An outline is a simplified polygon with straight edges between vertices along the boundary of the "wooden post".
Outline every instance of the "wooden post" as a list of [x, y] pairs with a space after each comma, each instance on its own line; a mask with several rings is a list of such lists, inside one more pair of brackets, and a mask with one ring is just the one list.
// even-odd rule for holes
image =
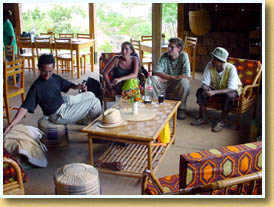
[[178, 3], [178, 13], [177, 20], [178, 18], [177, 23], [178, 23], [177, 30], [177, 36], [181, 38], [183, 41], [184, 39], [184, 4], [182, 3]]
[[153, 3], [152, 6], [152, 72], [155, 67], [160, 57], [161, 53], [161, 42], [162, 24], [162, 4], [160, 3]]
[[93, 39], [95, 39], [95, 7], [94, 3], [89, 3], [89, 32]]

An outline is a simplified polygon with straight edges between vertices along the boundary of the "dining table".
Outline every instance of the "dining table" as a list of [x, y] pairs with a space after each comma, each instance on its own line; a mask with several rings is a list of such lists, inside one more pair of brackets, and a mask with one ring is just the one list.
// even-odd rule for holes
[[[91, 56], [90, 60], [91, 68], [92, 73], [94, 70], [94, 55], [95, 39], [81, 39], [73, 38], [72, 41], [72, 49], [76, 51], [76, 58], [77, 76], [78, 80], [80, 77], [80, 52], [81, 50], [86, 48], [90, 48], [90, 52]], [[37, 45], [38, 48], [45, 49], [50, 49], [48, 45], [48, 42], [45, 42], [43, 45], [43, 41], [40, 41]], [[35, 45], [33, 41], [31, 44], [24, 44], [24, 48], [28, 48], [32, 49], [32, 54], [35, 54], [34, 49], [35, 51]], [[32, 63], [33, 68], [35, 68], [35, 56], [33, 56]], [[65, 44], [63, 44], [64, 46], [64, 48], [59, 48], [62, 49], [71, 49], [69, 48], [70, 46], [68, 44], [67, 48]], [[53, 40], [52, 43], [52, 48], [55, 48], [55, 44]]]
[[[144, 52], [151, 53], [152, 55], [152, 41], [143, 41], [145, 42], [140, 42], [140, 59], [143, 59], [144, 55]], [[168, 43], [163, 43], [161, 46], [161, 53], [169, 51], [168, 50]]]

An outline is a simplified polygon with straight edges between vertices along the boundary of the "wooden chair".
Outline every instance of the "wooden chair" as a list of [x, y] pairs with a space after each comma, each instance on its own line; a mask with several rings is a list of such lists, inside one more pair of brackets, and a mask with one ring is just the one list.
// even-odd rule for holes
[[250, 174], [232, 178], [218, 181], [208, 184], [197, 186], [191, 188], [176, 190], [178, 191], [169, 192], [165, 192], [164, 188], [163, 187], [160, 183], [159, 181], [151, 171], [147, 170], [146, 170], [144, 174], [144, 175], [148, 177], [153, 184], [157, 190], [159, 195], [190, 195], [201, 194], [206, 193], [206, 195], [212, 195], [214, 191], [220, 190], [224, 189], [224, 195], [228, 195], [229, 193], [228, 189], [231, 187], [237, 188], [236, 193], [238, 195], [242, 195], [243, 191], [243, 185], [248, 182], [252, 182], [251, 186], [248, 193], [247, 191], [248, 196], [253, 194], [255, 190], [256, 182], [257, 182], [262, 179], [262, 171], [255, 172]]
[[[8, 62], [11, 61], [15, 61], [16, 57], [15, 58], [14, 46], [6, 45], [5, 48], [5, 55], [3, 55], [3, 62], [8, 61]], [[13, 81], [16, 86], [16, 75], [13, 76]]]
[[[80, 62], [81, 68], [84, 68], [84, 73], [85, 75], [86, 71], [86, 58], [88, 55], [89, 57], [91, 53], [89, 52], [91, 51], [81, 51], [80, 54], [81, 58], [80, 59], [81, 61]], [[81, 34], [77, 33], [77, 39], [93, 39], [93, 36], [90, 34]], [[83, 66], [82, 60], [84, 60], [84, 67]], [[82, 70], [81, 71], [82, 73]]]
[[9, 182], [11, 183], [3, 184], [3, 194], [6, 195], [24, 195], [24, 188], [22, 175], [21, 170], [18, 164], [13, 160], [9, 158], [5, 157], [3, 157], [3, 164], [6, 165], [10, 165], [16, 172], [16, 180]]
[[[54, 49], [53, 49], [51, 37], [50, 36], [48, 37], [38, 37], [36, 38], [34, 43], [36, 51], [37, 56], [40, 57], [42, 53], [49, 53], [53, 55], [55, 56]], [[43, 48], [47, 48], [45, 52], [45, 49], [41, 49]], [[48, 51], [49, 49], [49, 52]]]
[[[240, 127], [240, 123], [242, 114], [249, 110], [251, 108], [255, 105], [256, 106], [257, 99], [261, 81], [261, 76], [262, 70], [260, 61], [235, 58], [229, 57], [227, 61], [233, 64], [237, 68], [238, 74], [243, 85], [243, 91], [239, 98], [237, 100], [233, 107], [233, 110], [230, 112], [238, 115], [238, 118], [236, 124], [238, 130]], [[222, 110], [222, 100], [218, 99], [217, 97], [213, 97], [209, 99], [208, 106], [206, 107], [218, 110]]]
[[[19, 110], [19, 108], [17, 107], [11, 107], [9, 104], [9, 99], [10, 99], [16, 96], [20, 95], [22, 103], [23, 103], [24, 99], [24, 89], [25, 91], [24, 84], [24, 59], [18, 59], [18, 60], [7, 62], [6, 60], [4, 63], [4, 73], [3, 71], [4, 79], [4, 101], [5, 107], [6, 117], [3, 117], [8, 119], [8, 124], [10, 124], [11, 120], [10, 110]], [[8, 77], [12, 77], [14, 78], [18, 73], [21, 81], [17, 84], [10, 85], [8, 82]]]
[[197, 42], [198, 38], [194, 37], [186, 36], [185, 39], [184, 46], [183, 50], [188, 53], [191, 69], [192, 78], [195, 79], [196, 63], [196, 52]]
[[60, 33], [59, 36], [59, 38], [74, 38], [75, 37], [74, 33]]
[[146, 56], [144, 55], [142, 59], [141, 56], [141, 50], [140, 41], [138, 40], [130, 39], [130, 41], [132, 44], [135, 50], [135, 51], [139, 53], [140, 64], [143, 65], [148, 65], [148, 72], [151, 72], [152, 62], [152, 58], [150, 56]]
[[143, 35], [145, 36], [141, 36], [141, 42], [148, 41], [152, 41], [152, 35]]
[[[65, 72], [71, 72], [71, 76], [73, 79], [75, 71], [74, 69], [74, 65], [76, 58], [75, 54], [73, 53], [72, 42], [71, 38], [55, 38], [55, 48], [56, 58], [57, 74], [59, 74], [59, 60], [61, 63], [61, 69], [62, 73]], [[67, 53], [62, 53], [60, 52], [60, 48], [63, 52], [67, 51]], [[65, 48], [67, 49], [64, 49]]]
[[[34, 64], [33, 61], [35, 62], [35, 59], [37, 57], [34, 46], [32, 42], [31, 37], [17, 37], [17, 44], [18, 48], [17, 53], [18, 51], [18, 58], [24, 58], [24, 60], [27, 60], [28, 66], [29, 67], [25, 67], [25, 69], [32, 70], [35, 76], [36, 72], [36, 70], [35, 63]], [[23, 50], [25, 48], [31, 48], [31, 52], [27, 52], [20, 54], [20, 50], [22, 49]]]
[[55, 33], [51, 32], [46, 32], [48, 33], [40, 33], [40, 37], [50, 37], [52, 42], [55, 38]]

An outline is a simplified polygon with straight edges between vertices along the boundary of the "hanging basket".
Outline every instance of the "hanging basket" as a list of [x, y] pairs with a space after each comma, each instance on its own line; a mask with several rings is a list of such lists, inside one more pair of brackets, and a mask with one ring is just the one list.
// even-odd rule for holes
[[210, 31], [211, 27], [211, 22], [210, 17], [208, 11], [202, 9], [198, 11], [189, 11], [189, 21], [191, 32], [196, 35], [200, 36], [204, 35]]

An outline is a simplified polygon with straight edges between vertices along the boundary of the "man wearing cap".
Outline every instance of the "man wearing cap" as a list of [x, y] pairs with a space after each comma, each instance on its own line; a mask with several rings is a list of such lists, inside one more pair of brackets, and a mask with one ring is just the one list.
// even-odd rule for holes
[[234, 65], [227, 62], [227, 58], [229, 54], [225, 49], [217, 46], [211, 54], [212, 57], [210, 62], [206, 66], [204, 71], [202, 84], [200, 88], [196, 91], [197, 102], [200, 108], [199, 111], [199, 118], [195, 121], [190, 124], [195, 126], [208, 123], [207, 111], [206, 109], [209, 97], [216, 96], [222, 97], [223, 103], [222, 112], [221, 117], [219, 121], [212, 129], [213, 132], [218, 132], [222, 130], [224, 126], [224, 121], [229, 112], [232, 110], [233, 104], [236, 98], [241, 94], [242, 88], [242, 84], [239, 78], [236, 67]]
[[153, 73], [152, 79], [153, 89], [153, 98], [158, 98], [159, 93], [165, 91], [168, 97], [169, 92], [175, 92], [177, 97], [175, 98], [181, 101], [178, 111], [177, 118], [181, 120], [186, 119], [186, 106], [187, 98], [189, 94], [190, 90], [190, 80], [189, 82], [190, 74], [190, 64], [189, 59], [187, 53], [183, 51], [183, 41], [179, 38], [170, 38], [168, 46], [168, 52], [163, 53], [159, 60]]

